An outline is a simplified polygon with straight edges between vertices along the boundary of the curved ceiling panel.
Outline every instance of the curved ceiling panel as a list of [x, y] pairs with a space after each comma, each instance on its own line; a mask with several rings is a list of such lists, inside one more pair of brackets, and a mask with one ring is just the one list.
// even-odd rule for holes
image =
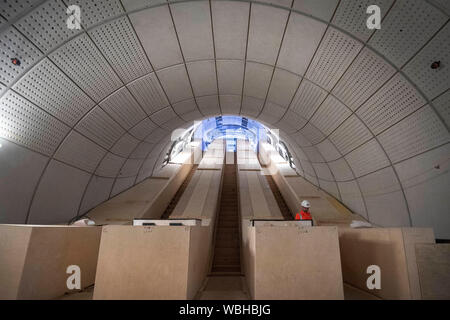
[[[92, 1], [82, 0], [0, 1], [0, 145], [0, 222], [31, 223], [63, 223], [152, 175], [161, 163], [173, 129], [187, 126], [193, 121], [220, 114], [241, 114], [258, 120], [279, 130], [294, 154], [299, 174], [339, 199], [354, 211], [382, 226], [434, 226], [437, 236], [450, 237], [449, 198], [449, 184], [450, 36], [449, 11], [445, 1], [389, 0], [360, 1], [352, 0], [193, 1], [136, 0]], [[368, 30], [365, 24], [367, 5], [379, 4], [383, 17], [381, 30]], [[67, 6], [76, 4], [82, 8], [81, 30], [67, 29]], [[433, 61], [441, 61], [442, 68], [430, 69]], [[20, 65], [13, 65], [10, 59], [19, 59]]]

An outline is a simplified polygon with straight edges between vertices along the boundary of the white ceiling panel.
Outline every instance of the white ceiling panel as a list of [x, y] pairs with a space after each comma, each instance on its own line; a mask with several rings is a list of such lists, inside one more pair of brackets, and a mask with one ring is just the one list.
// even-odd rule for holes
[[312, 147], [304, 147], [302, 148], [305, 153], [306, 154], [308, 159], [311, 163], [324, 162], [325, 162], [325, 160], [315, 146], [310, 146]]
[[244, 95], [245, 95], [265, 100], [268, 90], [273, 71], [273, 67], [261, 64], [248, 62], [246, 65], [246, 70], [244, 88]]
[[265, 120], [267, 123], [271, 123], [272, 124], [279, 121], [284, 115], [286, 112], [286, 108], [282, 106], [280, 106], [271, 102], [267, 101], [264, 107], [260, 116], [261, 120]]
[[79, 122], [75, 129], [79, 132], [88, 137], [105, 148], [107, 149], [111, 148], [114, 144], [125, 132], [116, 122], [101, 109], [99, 107], [95, 107], [91, 112]]
[[288, 15], [288, 11], [281, 9], [277, 9], [262, 5], [253, 4], [251, 8], [251, 13], [247, 54], [247, 59], [253, 61], [274, 65], [276, 61], [283, 34], [287, 21]]
[[449, 126], [450, 128], [450, 91], [449, 91], [433, 101], [433, 103], [437, 111], [442, 118], [445, 122], [448, 128]]
[[127, 12], [143, 8], [147, 6], [157, 5], [158, 4], [164, 3], [167, 1], [165, 0], [121, 0], [125, 9]]
[[174, 111], [171, 107], [167, 107], [155, 113], [150, 117], [153, 122], [159, 125], [161, 125], [173, 118], [177, 117], [176, 113]]
[[95, 173], [96, 175], [106, 177], [116, 177], [120, 169], [123, 165], [126, 160], [126, 159], [118, 156], [111, 153], [108, 153], [103, 159], [97, 169]]
[[420, 88], [429, 99], [432, 99], [450, 88], [450, 68], [444, 65], [440, 68], [435, 70], [430, 68], [431, 64], [436, 61], [441, 61], [442, 64], [446, 64], [450, 61], [450, 22], [444, 27], [420, 52], [411, 62], [406, 65], [404, 69], [405, 74]]
[[212, 1], [211, 4], [215, 46], [216, 54], [217, 59], [239, 59], [244, 60], [246, 51], [246, 46], [250, 4], [231, 1]]
[[327, 92], [319, 87], [308, 81], [304, 80], [301, 84], [293, 100], [291, 105], [291, 109], [306, 119], [310, 119], [313, 114], [327, 96]]
[[221, 95], [220, 98], [220, 103], [222, 111], [222, 114], [239, 114], [239, 113], [241, 106], [241, 96], [231, 95]]
[[47, 155], [51, 156], [70, 129], [61, 122], [26, 100], [17, 94], [10, 91], [0, 99], [0, 137], [4, 138], [29, 148]]
[[[0, 81], [7, 85], [11, 84], [16, 79], [22, 75], [25, 71], [37, 62], [42, 55], [38, 49], [15, 29], [11, 27], [0, 34]], [[19, 59], [21, 62], [20, 66], [13, 65], [10, 60], [15, 58]]]
[[357, 184], [356, 181], [352, 181], [348, 182], [337, 182], [340, 192], [342, 201], [346, 204], [347, 207], [351, 209], [355, 213], [357, 213], [368, 219], [361, 193]]
[[312, 144], [316, 144], [320, 142], [325, 139], [325, 135], [318, 129], [313, 125], [310, 123], [309, 123], [301, 130], [300, 131]]
[[120, 193], [125, 191], [131, 187], [132, 187], [135, 180], [135, 177], [130, 177], [126, 178], [120, 178], [116, 179], [112, 190], [111, 193], [111, 197], [113, 197], [119, 194]]
[[288, 110], [285, 115], [276, 126], [280, 128], [287, 133], [292, 133], [297, 131], [304, 126], [307, 122], [307, 120], [303, 118], [295, 112]]
[[316, 146], [318, 150], [327, 162], [330, 161], [335, 160], [341, 157], [340, 153], [339, 152], [336, 148], [330, 141], [331, 140], [327, 139], [317, 145]]
[[366, 23], [369, 16], [367, 13], [367, 8], [372, 5], [377, 5], [381, 10], [381, 18], [383, 18], [392, 4], [394, 0], [359, 0], [355, 2], [354, 0], [341, 0], [341, 1], [337, 9], [332, 23], [345, 30], [363, 41], [367, 41], [374, 31], [368, 28]]
[[[183, 120], [187, 122], [196, 120], [200, 120], [204, 117], [197, 109], [179, 116], [183, 119]], [[175, 121], [175, 120], [180, 122], [180, 125], [185, 125], [185, 123], [184, 123], [178, 119], [174, 119], [174, 123]]]
[[371, 139], [373, 136], [367, 128], [356, 116], [353, 115], [348, 119], [334, 132], [330, 135], [330, 139], [343, 155], [344, 155], [351, 151], [365, 142]]
[[386, 156], [379, 144], [375, 139], [371, 140], [347, 155], [345, 157], [352, 169], [356, 177], [359, 177], [378, 170], [385, 167], [389, 166], [389, 161]]
[[207, 96], [203, 97], [200, 97], [196, 98], [197, 102], [197, 104], [202, 114], [210, 116], [220, 114], [221, 112], [219, 105], [219, 101], [218, 96]]
[[128, 130], [145, 118], [146, 114], [142, 110], [136, 101], [130, 93], [127, 88], [122, 88], [110, 96], [101, 103], [100, 107], [106, 112], [124, 128]]
[[354, 178], [353, 174], [349, 166], [345, 160], [346, 159], [342, 158], [335, 161], [328, 162], [329, 167], [333, 173], [334, 177], [335, 177], [336, 181], [346, 181], [353, 180]]
[[135, 139], [135, 138], [128, 134], [124, 134], [111, 149], [110, 151], [120, 156], [127, 157], [131, 154], [132, 151], [136, 148], [139, 143], [139, 140]]
[[311, 146], [312, 145], [310, 141], [300, 132], [298, 132], [292, 135], [294, 141], [301, 147], [307, 146]]
[[80, 209], [80, 214], [83, 214], [100, 204], [108, 199], [110, 191], [114, 183], [114, 179], [110, 178], [105, 178], [101, 177], [93, 176], [85, 193]]
[[108, 63], [86, 34], [82, 34], [54, 52], [49, 56], [51, 60], [57, 64], [59, 68], [65, 72], [69, 77], [93, 99], [98, 102], [119, 88], [122, 84], [120, 80]]
[[96, 44], [118, 74], [124, 83], [128, 83], [152, 71], [152, 68], [128, 18], [122, 17], [93, 29], [89, 33]]
[[334, 181], [334, 178], [327, 164], [325, 163], [313, 163], [312, 166], [313, 164], [316, 173], [319, 179], [329, 181]]
[[130, 91], [139, 103], [149, 115], [169, 105], [169, 103], [163, 90], [157, 78], [155, 73], [151, 73], [127, 85]]
[[362, 48], [362, 44], [346, 35], [333, 28], [329, 28], [325, 35], [323, 40], [315, 55], [307, 72], [306, 77], [310, 80], [316, 83], [326, 90], [330, 91], [334, 86], [360, 51]]
[[144, 160], [145, 159], [128, 159], [125, 163], [121, 169], [119, 173], [118, 178], [127, 177], [135, 177], [137, 174]]
[[217, 61], [217, 67], [219, 90], [220, 94], [225, 95], [242, 95], [242, 86], [244, 75], [244, 63], [240, 61]]
[[111, 19], [123, 13], [124, 11], [120, 0], [97, 0], [93, 1], [89, 0], [64, 0], [67, 5], [79, 5], [82, 11], [81, 23], [84, 27], [89, 28], [105, 20]]
[[165, 137], [170, 136], [170, 132], [162, 128], [156, 128], [145, 140], [146, 142], [153, 143], [159, 143], [161, 139], [162, 139]]
[[242, 108], [241, 113], [251, 117], [256, 117], [260, 112], [262, 108], [264, 103], [264, 99], [253, 98], [255, 97], [244, 96], [242, 102]]
[[[175, 117], [166, 122], [162, 125], [163, 127], [170, 131], [172, 131], [179, 128], [185, 124], [186, 122], [180, 117], [188, 117], [185, 119], [187, 119], [191, 120], [190, 113], [186, 113], [186, 114], [179, 117]], [[198, 116], [195, 118], [199, 118], [200, 117], [199, 113]], [[194, 111], [192, 112], [196, 112], [198, 111]]]
[[338, 191], [336, 182], [332, 182], [325, 180], [323, 180], [319, 179], [319, 183], [320, 187], [321, 188], [337, 199], [340, 200], [339, 191]]
[[334, 97], [329, 95], [311, 119], [311, 123], [327, 136], [333, 132], [339, 125], [351, 115], [351, 111], [343, 104]]
[[408, 61], [439, 29], [446, 21], [448, 17], [433, 6], [424, 1], [410, 0], [401, 0], [396, 2], [382, 23], [382, 28], [376, 32], [369, 42], [369, 44], [386, 57], [398, 67], [400, 67]]
[[186, 64], [194, 92], [195, 96], [217, 95], [217, 86], [216, 71], [215, 62], [211, 60], [207, 61], [191, 62]]
[[311, 15], [318, 18], [326, 21], [330, 21], [336, 8], [337, 4], [340, 0], [294, 0], [293, 8], [302, 12], [306, 14]]
[[149, 118], [146, 118], [133, 128], [129, 131], [129, 133], [138, 139], [141, 140], [145, 139], [149, 134], [157, 128], [157, 125], [152, 122]]
[[187, 99], [193, 97], [188, 75], [187, 76], [185, 65], [178, 65], [157, 72], [157, 74], [166, 93], [167, 93], [169, 100], [173, 103]]
[[75, 131], [71, 131], [58, 150], [55, 155], [55, 159], [59, 160], [66, 163], [89, 172], [94, 172], [97, 166], [107, 151], [81, 135]]
[[66, 23], [68, 15], [66, 13], [67, 8], [60, 0], [49, 0], [15, 23], [15, 27], [30, 40], [40, 49], [44, 52], [48, 52], [63, 42], [81, 32], [75, 29], [72, 30], [68, 28]]
[[4, 139], [0, 139], [0, 143], [2, 146], [0, 150], [0, 196], [1, 210], [0, 223], [4, 224], [13, 223], [25, 223], [26, 217], [31, 199], [42, 172], [47, 164], [48, 158], [44, 156], [26, 149]]
[[81, 199], [85, 189], [89, 181], [90, 174], [63, 164], [57, 161], [52, 160], [41, 180], [32, 203], [28, 223], [31, 224], [51, 224], [66, 223], [77, 214]]
[[130, 18], [138, 36], [139, 37], [144, 48], [148, 55], [151, 62], [155, 69], [161, 69], [161, 68], [177, 64], [182, 63], [183, 59], [177, 39], [169, 10], [167, 6], [158, 7], [138, 12], [130, 15]]
[[367, 206], [368, 216], [372, 223], [382, 226], [388, 226], [392, 227], [397, 226], [406, 226], [410, 225], [408, 213], [403, 195], [400, 186], [393, 171], [394, 170], [390, 167], [358, 179]]
[[35, 8], [45, 1], [27, 0], [5, 0], [0, 2], [0, 14], [8, 20], [12, 20], [18, 16], [24, 14], [28, 11]]
[[89, 110], [94, 106], [95, 102], [88, 97], [85, 93], [68, 78], [52, 63], [48, 59], [44, 59], [22, 78], [22, 79], [12, 88], [23, 96], [65, 123], [72, 126]]
[[326, 29], [326, 24], [300, 14], [292, 13], [288, 25], [283, 43], [280, 52], [279, 59], [277, 65], [300, 75], [304, 74], [323, 35]]
[[148, 143], [144, 141], [140, 143], [135, 150], [131, 153], [130, 158], [135, 159], [145, 159], [150, 153], [153, 149], [155, 145], [153, 144]]
[[395, 69], [383, 59], [379, 55], [375, 54], [371, 49], [364, 48], [349, 68], [333, 90], [333, 94], [337, 97], [353, 110], [355, 110], [362, 104], [394, 75]]
[[425, 100], [419, 94], [400, 74], [397, 74], [362, 106], [357, 112], [358, 115], [372, 131], [376, 135], [419, 108], [425, 104]]
[[268, 100], [286, 108], [288, 107], [300, 83], [301, 79], [300, 77], [294, 74], [281, 69], [275, 69], [275, 70], [267, 98]]
[[306, 160], [302, 160], [301, 163], [303, 167], [305, 174], [309, 180], [317, 185], [318, 185], [318, 180], [317, 182], [316, 174], [313, 167], [310, 162]]
[[450, 136], [447, 129], [429, 106], [426, 106], [406, 118], [399, 123], [388, 129], [379, 136], [379, 141], [383, 146], [391, 160], [395, 163], [421, 153], [450, 141]]
[[197, 110], [197, 108], [196, 103], [194, 99], [188, 99], [190, 100], [186, 100], [173, 104], [173, 109], [177, 114], [181, 115]]
[[[209, 2], [205, 1], [200, 1], [196, 2], [171, 4], [170, 6], [183, 54], [186, 61], [190, 61], [204, 59], [213, 59], [214, 57], [211, 23], [210, 9]], [[195, 24], [191, 22], [195, 20]]]

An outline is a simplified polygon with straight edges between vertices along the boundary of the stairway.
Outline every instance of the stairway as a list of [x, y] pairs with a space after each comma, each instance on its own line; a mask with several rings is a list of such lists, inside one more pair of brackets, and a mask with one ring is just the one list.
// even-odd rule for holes
[[284, 219], [287, 220], [293, 220], [293, 218], [292, 214], [276, 184], [272, 176], [270, 175], [266, 175], [266, 178], [269, 185], [271, 189], [277, 203], [282, 214]]
[[168, 219], [172, 213], [178, 203], [179, 200], [183, 194], [190, 181], [197, 169], [198, 165], [193, 165], [190, 171], [181, 185], [172, 199], [168, 206], [164, 212], [161, 217], [161, 219]]
[[224, 172], [221, 196], [217, 219], [215, 244], [214, 255], [211, 272], [213, 274], [222, 274], [226, 273], [237, 274], [241, 274], [240, 255], [239, 217], [238, 214], [238, 200], [237, 185], [236, 168], [236, 164], [226, 164], [224, 167]]

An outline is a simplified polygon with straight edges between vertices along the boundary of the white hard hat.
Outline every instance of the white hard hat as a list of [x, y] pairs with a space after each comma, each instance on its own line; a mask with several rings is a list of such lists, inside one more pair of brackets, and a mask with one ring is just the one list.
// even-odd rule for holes
[[306, 208], [310, 208], [310, 206], [311, 206], [309, 201], [305, 200], [303, 200], [301, 204], [301, 206]]

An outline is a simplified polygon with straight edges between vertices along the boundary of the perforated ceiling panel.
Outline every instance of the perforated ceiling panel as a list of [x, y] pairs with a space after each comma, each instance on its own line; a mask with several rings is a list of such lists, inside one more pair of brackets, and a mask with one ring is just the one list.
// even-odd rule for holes
[[396, 2], [384, 21], [381, 29], [377, 31], [369, 42], [369, 44], [386, 57], [397, 66], [400, 67], [404, 64], [435, 34], [448, 18], [439, 10], [424, 1], [410, 0], [395, 1]]
[[123, 13], [123, 8], [120, 0], [97, 0], [93, 1], [89, 0], [63, 0], [68, 5], [72, 5], [76, 4], [82, 8], [82, 17], [81, 22], [84, 27], [89, 28], [98, 23], [115, 17]]
[[368, 140], [373, 137], [373, 136], [363, 123], [355, 116], [353, 114], [349, 119], [344, 122], [332, 135], [331, 133], [330, 139], [344, 156], [346, 154]]
[[4, 0], [0, 2], [0, 14], [8, 20], [12, 20], [18, 16], [23, 14], [32, 9], [37, 7], [44, 1], [30, 0]]
[[169, 103], [161, 86], [154, 72], [127, 85], [133, 95], [144, 109], [149, 115], [169, 105]]
[[313, 144], [316, 144], [322, 141], [325, 137], [325, 135], [318, 129], [313, 125], [310, 123], [308, 123], [304, 128], [299, 131]]
[[217, 89], [216, 70], [214, 61], [202, 61], [200, 62], [192, 62], [187, 64], [188, 73], [190, 78], [194, 93], [197, 96], [201, 96], [212, 95], [217, 94]]
[[389, 165], [389, 161], [386, 156], [379, 144], [375, 139], [371, 140], [360, 147], [353, 151], [347, 155], [345, 157], [357, 177], [376, 171]]
[[374, 134], [378, 134], [417, 109], [426, 103], [424, 99], [419, 94], [400, 74], [399, 73], [365, 103], [357, 112], [358, 116], [364, 121]]
[[95, 173], [99, 176], [108, 177], [116, 177], [120, 169], [123, 165], [126, 160], [126, 159], [118, 156], [111, 153], [108, 153], [103, 159], [97, 169]]
[[327, 162], [335, 160], [341, 157], [341, 156], [339, 152], [329, 139], [327, 139], [317, 145], [316, 146], [318, 150]]
[[307, 122], [307, 120], [303, 118], [295, 112], [288, 110], [287, 112], [280, 122], [275, 125], [283, 128], [286, 133], [292, 133], [297, 131], [303, 127]]
[[68, 133], [69, 128], [61, 122], [41, 109], [31, 103], [13, 92], [9, 91], [0, 101], [0, 136], [9, 140], [25, 146], [31, 149], [47, 155], [52, 155], [64, 137]]
[[89, 110], [94, 106], [95, 102], [88, 97], [85, 93], [68, 78], [51, 62], [47, 59], [45, 59], [37, 65], [12, 88], [16, 91], [65, 123], [72, 127]]
[[157, 128], [157, 125], [152, 122], [149, 118], [146, 118], [130, 130], [130, 134], [140, 140], [143, 140], [151, 133]]
[[217, 61], [217, 70], [218, 82], [219, 90], [220, 94], [232, 94], [239, 95], [242, 93], [242, 89], [244, 73], [244, 63], [237, 61]]
[[123, 88], [118, 91], [110, 96], [101, 103], [100, 107], [106, 112], [124, 128], [128, 130], [139, 122], [147, 116], [133, 97], [126, 88]]
[[187, 74], [186, 69], [184, 65], [180, 65], [172, 67], [157, 72], [159, 78], [163, 87], [169, 98], [170, 102], [175, 103], [192, 97], [192, 90], [190, 84], [189, 78]]
[[301, 79], [300, 77], [292, 73], [279, 69], [275, 69], [267, 98], [267, 100], [275, 103], [286, 108], [288, 107], [300, 83]]
[[92, 98], [98, 102], [117, 89], [121, 86], [120, 80], [96, 47], [86, 34], [82, 34], [50, 55], [50, 59], [71, 78]]
[[128, 157], [132, 151], [136, 148], [139, 143], [139, 141], [128, 134], [124, 134], [111, 149], [111, 152], [123, 157]]
[[127, 83], [152, 71], [152, 69], [143, 49], [139, 42], [129, 21], [125, 16], [96, 28], [90, 32], [92, 38], [101, 51], [106, 57], [112, 66], [116, 71], [122, 80]]
[[351, 115], [351, 111], [347, 107], [332, 96], [328, 96], [326, 99], [311, 119], [311, 123], [316, 127], [323, 133], [327, 135], [331, 134], [341, 123]]
[[[9, 28], [0, 34], [0, 82], [8, 85], [24, 73], [27, 69], [38, 61], [43, 54], [31, 43], [26, 39], [14, 28]], [[10, 60], [14, 58], [18, 58], [21, 62], [21, 66], [13, 65]]]
[[439, 114], [445, 122], [447, 126], [447, 128], [450, 127], [450, 91], [449, 91], [438, 98], [433, 101], [433, 103]]
[[57, 46], [61, 43], [79, 33], [80, 30], [67, 28], [67, 22], [66, 6], [59, 0], [49, 0], [26, 16], [14, 24], [18, 29], [40, 49], [45, 52], [48, 52]]
[[331, 90], [333, 87], [362, 48], [362, 44], [355, 40], [350, 38], [332, 27], [327, 32], [316, 54], [306, 75], [308, 79], [314, 82], [327, 90]]
[[301, 115], [304, 119], [309, 119], [324, 100], [327, 95], [326, 91], [308, 81], [304, 80], [301, 84], [293, 100], [291, 105], [291, 109]]

